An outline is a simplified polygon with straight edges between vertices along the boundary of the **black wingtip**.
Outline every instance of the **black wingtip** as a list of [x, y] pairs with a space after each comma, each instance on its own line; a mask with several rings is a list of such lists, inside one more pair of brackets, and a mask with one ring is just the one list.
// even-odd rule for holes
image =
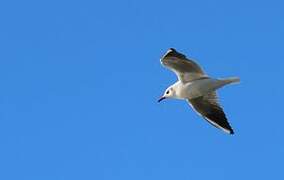
[[225, 128], [226, 127], [220, 127], [223, 128], [223, 132], [224, 130], [227, 134], [231, 135], [234, 135], [235, 133], [233, 129], [232, 129], [230, 125], [229, 126]]
[[164, 54], [164, 58], [167, 57], [176, 57], [181, 58], [185, 58], [187, 57], [183, 54], [179, 52], [174, 48], [169, 48], [169, 49], [165, 55]]

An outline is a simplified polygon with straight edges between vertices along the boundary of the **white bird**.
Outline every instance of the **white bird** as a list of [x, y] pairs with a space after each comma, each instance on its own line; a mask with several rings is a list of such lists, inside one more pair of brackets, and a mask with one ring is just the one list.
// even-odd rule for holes
[[218, 98], [216, 94], [216, 90], [228, 84], [232, 83], [236, 83], [240, 81], [239, 77], [234, 77], [222, 79], [218, 79], [212, 78], [206, 75], [199, 65], [192, 60], [189, 59], [184, 55], [178, 52], [171, 47], [161, 59], [161, 64], [167, 68], [173, 71], [178, 77], [178, 81], [166, 89], [164, 95], [157, 101], [159, 102], [167, 98], [182, 99], [187, 101], [195, 111], [205, 119], [211, 124], [216, 127], [221, 129], [227, 133], [234, 134], [234, 132], [227, 120], [226, 116], [222, 108], [218, 102]]

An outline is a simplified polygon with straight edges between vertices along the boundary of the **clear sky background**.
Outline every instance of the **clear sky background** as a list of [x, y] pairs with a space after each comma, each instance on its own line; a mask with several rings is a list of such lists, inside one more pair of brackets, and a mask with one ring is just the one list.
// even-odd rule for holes
[[[180, 0], [176, 1], [162, 0], [155, 1], [149, 0], [134, 1], [130, 0], [78, 1], [25, 1], [13, 0], [0, 2], [0, 107], [0, 179], [7, 180], [19, 179], [24, 180], [155, 180], [159, 179], [168, 180], [176, 179], [180, 180], [223, 179], [237, 180], [242, 179], [284, 179], [284, 150], [283, 131], [284, 121], [281, 114], [283, 110], [284, 44], [284, 3], [280, 1], [245, 1], [220, 1], [202, 0], [196, 1]], [[215, 77], [240, 76], [241, 85], [227, 86], [219, 91], [220, 100], [235, 131], [235, 136], [228, 135], [210, 125], [192, 111], [185, 101], [171, 100], [157, 103], [158, 98], [170, 84], [176, 81], [175, 75], [161, 66], [159, 60], [170, 46], [197, 60], [208, 74]]]

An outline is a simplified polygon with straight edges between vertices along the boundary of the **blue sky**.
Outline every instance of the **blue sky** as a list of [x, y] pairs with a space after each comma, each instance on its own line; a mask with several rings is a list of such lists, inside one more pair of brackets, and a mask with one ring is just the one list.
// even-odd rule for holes
[[[284, 122], [281, 114], [283, 106], [283, 81], [284, 3], [280, 1], [204, 1], [173, 1], [151, 0], [137, 1], [126, 0], [114, 1], [14, 1], [0, 2], [0, 48], [0, 75], [1, 79], [0, 98], [0, 179], [47, 180], [70, 180], [81, 179], [112, 180], [201, 179], [283, 179], [284, 152], [283, 135]], [[168, 85], [176, 81], [175, 75], [161, 66], [159, 59], [170, 46], [197, 60], [209, 75], [216, 77], [240, 76], [242, 84], [225, 87], [219, 91], [220, 100], [235, 131], [236, 135], [230, 136], [211, 126], [190, 109], [186, 102], [175, 100], [169, 100], [158, 104], [157, 99]]]

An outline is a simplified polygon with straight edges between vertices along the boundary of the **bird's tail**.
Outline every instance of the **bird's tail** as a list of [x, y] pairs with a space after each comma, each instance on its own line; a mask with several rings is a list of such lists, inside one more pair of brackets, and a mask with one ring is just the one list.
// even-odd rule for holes
[[228, 77], [230, 78], [220, 79], [221, 80], [226, 84], [237, 83], [239, 83], [240, 82], [240, 78], [238, 77]]

